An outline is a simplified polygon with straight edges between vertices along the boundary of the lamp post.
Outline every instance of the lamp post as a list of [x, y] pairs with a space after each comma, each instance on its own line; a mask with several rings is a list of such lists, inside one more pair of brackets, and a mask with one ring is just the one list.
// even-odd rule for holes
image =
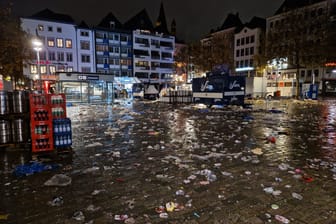
[[43, 45], [41, 41], [42, 40], [36, 39], [35, 38], [32, 42], [33, 46], [33, 48], [37, 53], [37, 68], [38, 80], [39, 84], [40, 92], [43, 93], [42, 83], [40, 67], [40, 52], [42, 49], [42, 45]]

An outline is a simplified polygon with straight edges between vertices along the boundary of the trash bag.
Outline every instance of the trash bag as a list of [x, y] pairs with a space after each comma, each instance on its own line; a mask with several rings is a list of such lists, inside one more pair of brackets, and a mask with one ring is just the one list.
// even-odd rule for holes
[[15, 168], [13, 172], [14, 175], [18, 177], [20, 177], [32, 175], [36, 173], [39, 173], [48, 170], [54, 170], [58, 168], [60, 166], [57, 164], [44, 164], [37, 162], [31, 162], [28, 164], [20, 165]]
[[68, 176], [63, 174], [57, 174], [55, 175], [44, 183], [45, 186], [66, 186], [70, 185], [72, 181], [71, 177]]

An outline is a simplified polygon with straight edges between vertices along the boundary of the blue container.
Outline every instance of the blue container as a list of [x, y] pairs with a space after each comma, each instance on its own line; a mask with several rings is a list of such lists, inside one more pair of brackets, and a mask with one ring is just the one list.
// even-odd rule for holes
[[309, 99], [317, 100], [318, 94], [318, 85], [316, 84], [311, 84], [309, 89], [308, 94], [307, 93]]
[[54, 146], [57, 150], [58, 147], [59, 149], [69, 147], [72, 145], [72, 137], [71, 120], [68, 118], [62, 118], [58, 119], [53, 119], [53, 132]]

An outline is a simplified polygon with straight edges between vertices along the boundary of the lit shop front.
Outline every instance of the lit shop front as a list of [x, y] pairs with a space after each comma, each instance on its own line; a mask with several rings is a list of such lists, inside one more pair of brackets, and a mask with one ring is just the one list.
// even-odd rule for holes
[[64, 93], [66, 97], [67, 102], [92, 103], [96, 103], [100, 102], [107, 103], [112, 103], [114, 100], [113, 88], [113, 84], [114, 76], [105, 74], [91, 73], [61, 72], [57, 74], [56, 91], [60, 93]]

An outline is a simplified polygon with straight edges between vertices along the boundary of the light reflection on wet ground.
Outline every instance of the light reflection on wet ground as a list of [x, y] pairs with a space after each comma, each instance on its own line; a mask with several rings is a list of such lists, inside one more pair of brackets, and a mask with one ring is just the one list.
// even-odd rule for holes
[[[281, 223], [275, 219], [281, 217], [288, 219], [292, 223], [336, 223], [336, 180], [335, 124], [336, 102], [332, 100], [325, 100], [320, 102], [286, 101], [256, 102], [252, 109], [231, 108], [223, 109], [215, 109], [197, 108], [190, 105], [173, 105], [154, 102], [137, 102], [113, 106], [96, 105], [68, 107], [68, 114], [72, 121], [73, 143], [73, 154], [65, 153], [50, 157], [42, 157], [44, 162], [56, 163], [62, 165], [58, 170], [46, 171], [22, 178], [15, 177], [12, 172], [16, 165], [21, 164], [30, 159], [28, 153], [1, 153], [1, 178], [0, 223], [231, 223]], [[47, 187], [42, 184], [54, 175], [64, 173], [72, 179], [72, 183], [65, 187]], [[158, 208], [174, 201], [175, 211], [167, 212], [169, 218], [160, 218]], [[52, 206], [48, 203], [55, 197], [63, 197], [63, 204], [59, 206]], [[78, 211], [82, 212], [85, 218], [80, 221], [75, 220], [73, 216]], [[125, 215], [129, 218], [123, 221], [115, 220], [117, 215]], [[293, 197], [293, 193], [301, 195], [301, 200]]]

